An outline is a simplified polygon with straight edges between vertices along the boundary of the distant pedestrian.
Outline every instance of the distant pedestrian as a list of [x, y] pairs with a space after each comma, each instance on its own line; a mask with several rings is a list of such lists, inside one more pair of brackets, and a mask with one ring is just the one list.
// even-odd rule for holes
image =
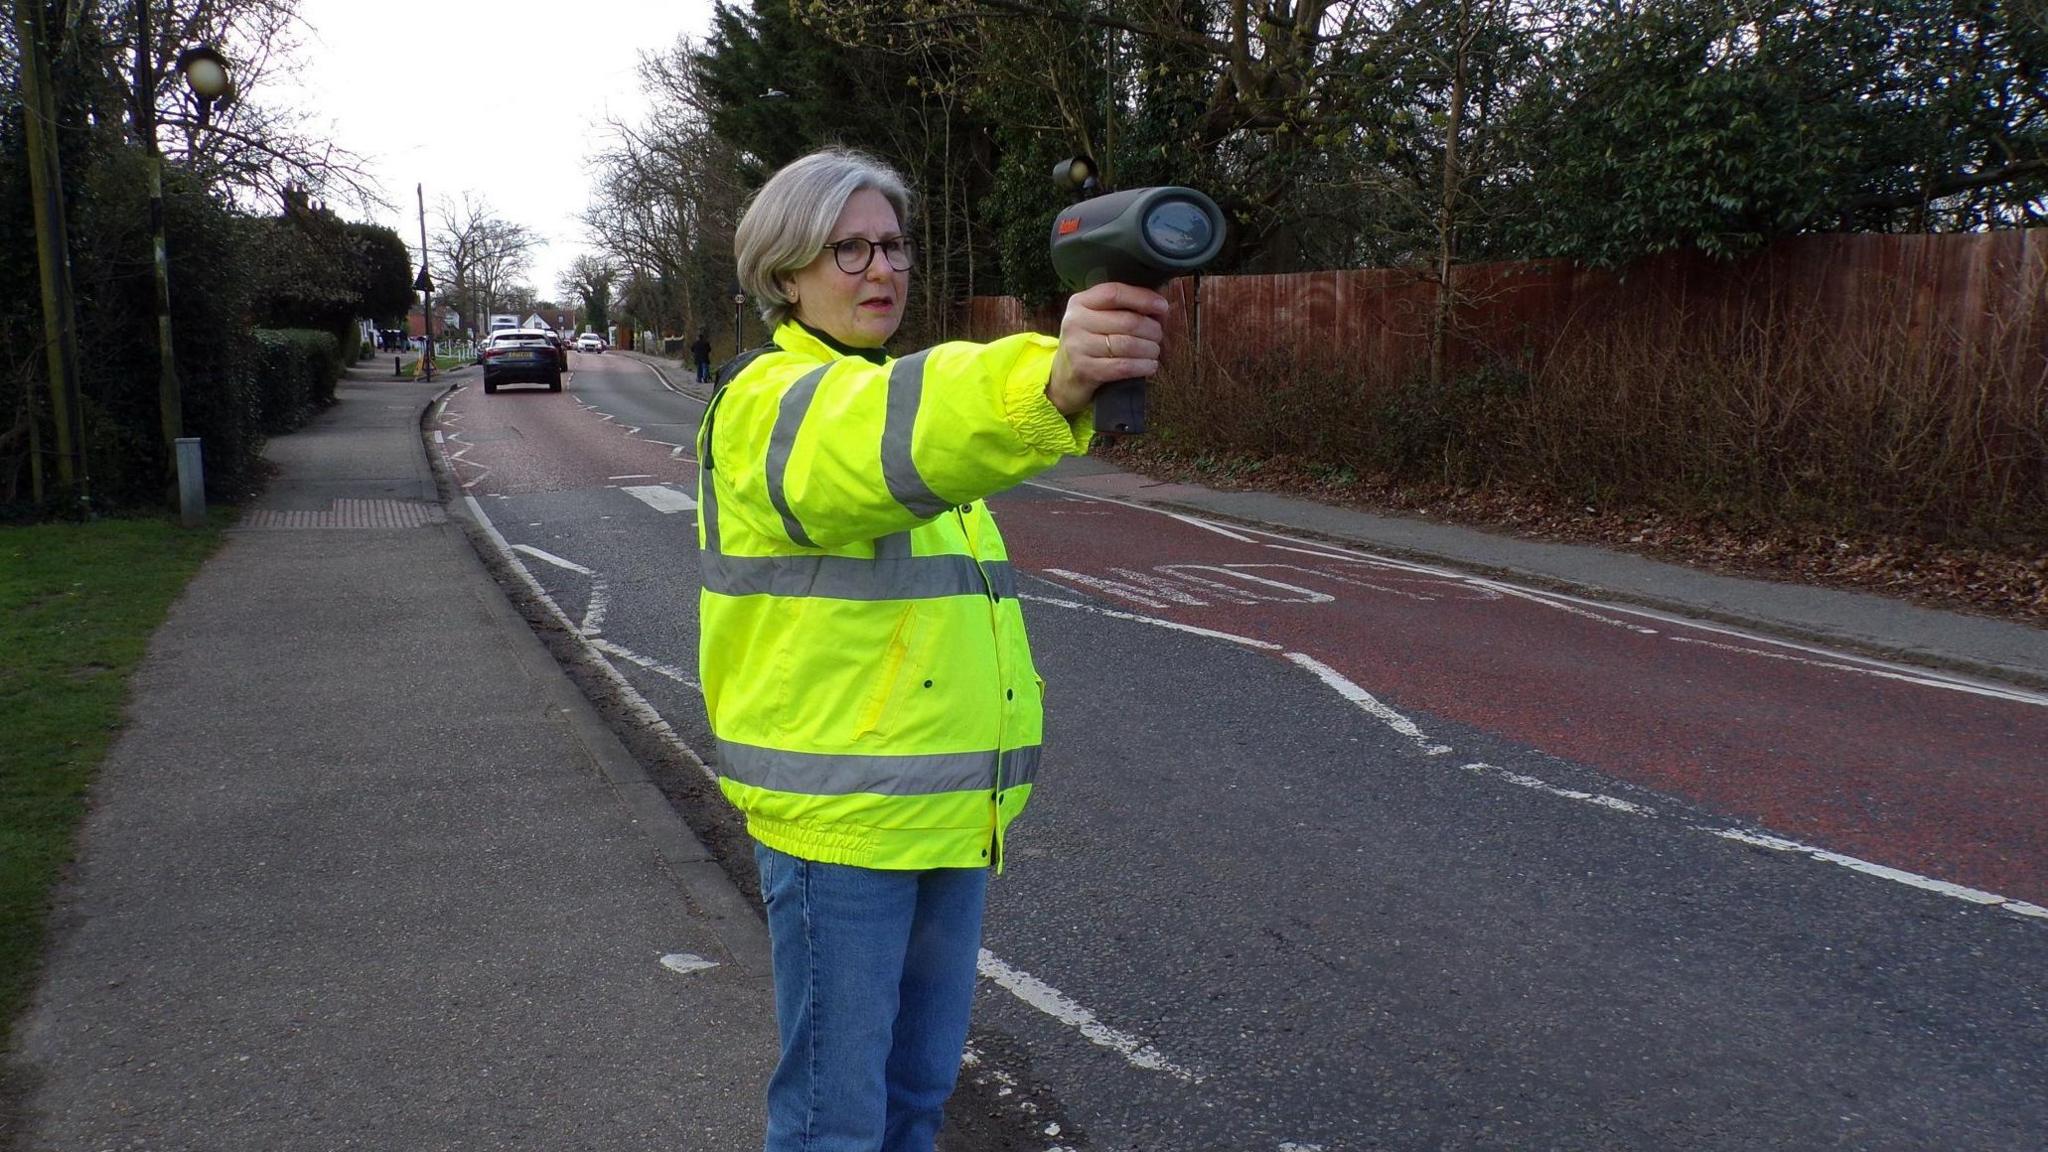
[[903, 178], [867, 156], [834, 148], [792, 162], [761, 187], [735, 232], [739, 278], [770, 326], [772, 345], [733, 362], [699, 429], [700, 680], [720, 756], [721, 790], [747, 816], [771, 936], [780, 1058], [767, 1089], [767, 1152], [931, 1152], [960, 1067], [974, 995], [987, 875], [1002, 862], [1008, 828], [1032, 795], [1042, 739], [1042, 683], [1033, 668], [1013, 569], [984, 499], [1087, 449], [1093, 393], [1103, 384], [1157, 372], [1166, 299], [1144, 288], [1105, 282], [1071, 298], [1057, 339], [1027, 332], [985, 344], [948, 342], [896, 360], [882, 349], [902, 321], [914, 258]]
[[695, 365], [697, 383], [708, 383], [711, 379], [711, 357], [712, 347], [706, 332], [700, 330], [690, 347]]

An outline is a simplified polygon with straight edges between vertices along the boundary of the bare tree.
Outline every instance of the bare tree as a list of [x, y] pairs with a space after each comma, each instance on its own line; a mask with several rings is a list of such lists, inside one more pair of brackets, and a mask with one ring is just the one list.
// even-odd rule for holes
[[[131, 101], [136, 88], [136, 4], [149, 4], [151, 40], [142, 57], [150, 61], [158, 145], [166, 156], [246, 205], [279, 206], [285, 188], [299, 188], [327, 198], [339, 197], [365, 208], [387, 207], [357, 155], [335, 145], [316, 127], [312, 113], [267, 102], [270, 82], [296, 64], [305, 28], [296, 0], [76, 0], [68, 21], [91, 22], [108, 50], [107, 61]], [[203, 110], [175, 67], [180, 54], [196, 45], [212, 46], [229, 60], [232, 91]], [[130, 126], [136, 122], [132, 108], [122, 110]]]
[[727, 307], [733, 271], [732, 240], [746, 192], [739, 177], [739, 158], [729, 144], [711, 132], [707, 103], [690, 60], [693, 44], [682, 37], [668, 51], [643, 57], [639, 75], [654, 107], [643, 123], [609, 122], [609, 143], [591, 159], [596, 169], [594, 199], [582, 218], [614, 265], [626, 271], [623, 305], [630, 319], [643, 325], [670, 330], [718, 329]]
[[[465, 190], [458, 201], [444, 197], [437, 206], [430, 247], [451, 289], [451, 302], [472, 317], [475, 331], [486, 331], [490, 312], [509, 303], [512, 288], [531, 271], [532, 251], [540, 239], [532, 230], [498, 216], [485, 197]], [[530, 305], [532, 293], [529, 288], [524, 294]]]

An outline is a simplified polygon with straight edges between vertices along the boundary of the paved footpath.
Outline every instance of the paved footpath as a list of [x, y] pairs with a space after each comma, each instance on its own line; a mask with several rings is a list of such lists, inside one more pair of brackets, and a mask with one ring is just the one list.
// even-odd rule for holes
[[764, 929], [506, 600], [439, 501], [419, 436], [419, 413], [441, 386], [391, 376], [352, 372], [334, 409], [268, 450], [282, 474], [173, 608], [134, 681], [128, 724], [103, 767], [74, 874], [60, 893], [43, 983], [17, 1034], [16, 1068], [28, 1094], [24, 1149], [743, 1149], [759, 1146], [759, 1096], [773, 1057], [772, 998]]

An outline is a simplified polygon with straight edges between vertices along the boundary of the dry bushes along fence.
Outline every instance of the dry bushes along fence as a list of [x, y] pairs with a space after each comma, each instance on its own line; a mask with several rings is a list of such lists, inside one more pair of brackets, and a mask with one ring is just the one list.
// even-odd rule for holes
[[[1803, 237], [1733, 266], [1678, 256], [1610, 272], [1551, 262], [1462, 266], [1452, 276], [1453, 318], [1439, 380], [1428, 371], [1435, 284], [1415, 272], [1358, 271], [1177, 281], [1169, 358], [1152, 392], [1153, 423], [1178, 450], [1289, 458], [1313, 469], [1476, 488], [1506, 487], [1600, 504], [2013, 548], [2048, 542], [2048, 230], [1963, 235]], [[1031, 326], [1053, 331], [1057, 313], [1028, 314], [1014, 300], [972, 300], [965, 325], [978, 339]]]

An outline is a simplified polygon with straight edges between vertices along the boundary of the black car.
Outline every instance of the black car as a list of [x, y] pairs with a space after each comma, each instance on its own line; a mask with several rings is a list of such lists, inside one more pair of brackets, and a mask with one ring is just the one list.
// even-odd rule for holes
[[564, 356], [558, 344], [545, 332], [537, 330], [501, 330], [492, 336], [483, 353], [484, 392], [493, 394], [501, 384], [539, 383], [548, 385], [550, 391], [560, 392], [562, 385]]

